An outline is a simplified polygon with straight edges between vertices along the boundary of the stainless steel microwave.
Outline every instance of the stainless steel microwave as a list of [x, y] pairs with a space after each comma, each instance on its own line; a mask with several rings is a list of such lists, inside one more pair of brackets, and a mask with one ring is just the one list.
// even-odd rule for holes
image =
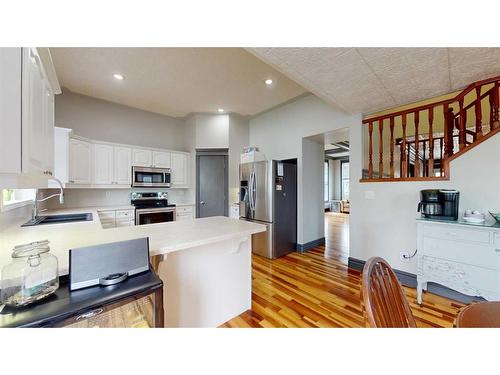
[[150, 167], [132, 166], [132, 187], [155, 187], [153, 188], [162, 187], [170, 187], [170, 177], [171, 172], [170, 168], [156, 168]]

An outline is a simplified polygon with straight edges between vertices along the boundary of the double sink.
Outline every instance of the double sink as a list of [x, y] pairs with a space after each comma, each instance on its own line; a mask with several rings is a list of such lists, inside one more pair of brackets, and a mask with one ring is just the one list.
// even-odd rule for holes
[[59, 215], [39, 216], [21, 225], [22, 227], [42, 225], [50, 224], [54, 224], [69, 223], [87, 221], [92, 221], [93, 217], [92, 213], [77, 213], [73, 214], [63, 214]]

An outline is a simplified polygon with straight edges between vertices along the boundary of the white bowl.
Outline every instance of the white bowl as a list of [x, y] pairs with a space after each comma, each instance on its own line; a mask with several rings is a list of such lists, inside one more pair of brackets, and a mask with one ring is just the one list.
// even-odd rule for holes
[[485, 222], [485, 217], [481, 218], [470, 216], [465, 216], [464, 215], [463, 220], [469, 223], [480, 224]]

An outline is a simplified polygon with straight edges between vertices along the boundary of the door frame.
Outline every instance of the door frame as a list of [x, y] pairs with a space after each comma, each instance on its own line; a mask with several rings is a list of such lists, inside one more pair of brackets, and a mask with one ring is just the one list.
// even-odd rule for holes
[[195, 193], [196, 201], [195, 206], [196, 210], [195, 217], [199, 219], [200, 203], [200, 184], [199, 179], [200, 167], [200, 156], [224, 156], [225, 169], [224, 194], [224, 214], [227, 218], [229, 215], [228, 190], [228, 181], [229, 177], [228, 170], [228, 154], [229, 149], [225, 148], [220, 148], [216, 149], [196, 149], [196, 176]]

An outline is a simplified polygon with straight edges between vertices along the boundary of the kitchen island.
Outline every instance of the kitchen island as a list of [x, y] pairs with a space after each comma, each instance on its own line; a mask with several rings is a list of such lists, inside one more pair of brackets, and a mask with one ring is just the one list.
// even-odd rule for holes
[[13, 247], [17, 245], [46, 239], [50, 241], [51, 253], [57, 256], [59, 261], [59, 273], [63, 275], [68, 273], [69, 249], [144, 237], [150, 237], [150, 255], [158, 260], [158, 273], [164, 284], [165, 327], [215, 327], [251, 308], [251, 238], [253, 234], [266, 231], [263, 225], [222, 217], [215, 217], [119, 228], [102, 229], [96, 207], [54, 211], [48, 214], [88, 212], [93, 214], [93, 221], [23, 227], [19, 226], [25, 221], [15, 222], [0, 232], [0, 268], [11, 261], [10, 255]]

